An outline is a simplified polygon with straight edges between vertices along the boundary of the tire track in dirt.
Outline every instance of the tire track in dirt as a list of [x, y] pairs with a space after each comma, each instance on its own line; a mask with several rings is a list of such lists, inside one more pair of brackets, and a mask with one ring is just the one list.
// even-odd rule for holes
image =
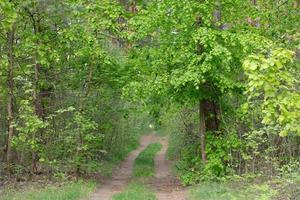
[[165, 137], [161, 137], [159, 141], [163, 146], [160, 152], [159, 152], [155, 158], [155, 175], [152, 180], [151, 183], [152, 188], [155, 190], [156, 194], [158, 200], [186, 200], [186, 190], [181, 184], [179, 180], [172, 174], [171, 170], [171, 166], [172, 166], [171, 162], [166, 159], [166, 154], [168, 147], [168, 139]]

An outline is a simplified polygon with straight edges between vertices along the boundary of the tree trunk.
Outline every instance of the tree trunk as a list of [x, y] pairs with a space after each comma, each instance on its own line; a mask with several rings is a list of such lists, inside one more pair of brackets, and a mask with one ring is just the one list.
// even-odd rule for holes
[[7, 110], [8, 130], [7, 149], [7, 162], [10, 163], [12, 162], [12, 156], [13, 158], [12, 151], [12, 141], [14, 134], [14, 129], [12, 125], [13, 121], [13, 91], [14, 83], [13, 78], [14, 58], [13, 53], [14, 39], [14, 35], [15, 29], [13, 25], [12, 30], [11, 30], [7, 33], [7, 37], [8, 57], [8, 68], [7, 87], [8, 91], [7, 104]]
[[219, 108], [217, 103], [211, 100], [207, 100], [203, 99], [199, 101], [199, 116], [200, 122], [199, 126], [200, 140], [201, 150], [202, 160], [204, 164], [205, 164], [207, 160], [206, 151], [206, 143], [205, 136], [207, 132], [208, 131], [212, 133], [216, 134], [216, 132], [219, 128], [220, 124], [220, 108]]
[[296, 10], [299, 6], [299, 0], [294, 0], [294, 7]]
[[38, 63], [35, 64], [34, 83], [34, 89], [33, 94], [34, 102], [35, 112], [38, 117], [42, 119], [44, 119], [44, 112], [42, 106], [41, 96], [39, 86], [39, 80], [40, 68], [40, 64]]
[[[37, 52], [36, 53], [35, 57], [34, 74], [34, 88], [33, 93], [34, 107], [35, 113], [39, 118], [44, 120], [44, 111], [42, 105], [42, 97], [41, 92], [39, 86], [40, 73], [41, 65], [38, 60], [39, 56]], [[41, 32], [39, 21], [40, 23], [39, 16], [39, 12], [37, 9], [37, 18], [35, 18], [35, 15], [28, 10], [28, 13], [31, 19], [32, 24], [35, 36]], [[34, 149], [32, 152], [32, 173], [36, 173], [37, 171], [37, 163], [38, 157], [37, 153]], [[38, 130], [36, 134], [35, 132], [32, 139], [36, 138], [38, 133], [42, 134], [42, 130]], [[38, 46], [40, 45], [40, 41], [38, 38], [36, 41], [36, 45]]]
[[[35, 64], [34, 85], [33, 95], [34, 103], [35, 113], [38, 117], [42, 119], [43, 117], [43, 112], [41, 103], [41, 99], [39, 89], [39, 78], [40, 64], [38, 63]], [[37, 153], [34, 151], [32, 151], [32, 172], [35, 173], [37, 172]], [[33, 137], [37, 137], [35, 132], [35, 136], [34, 134]]]
[[205, 104], [203, 100], [199, 100], [199, 117], [200, 121], [199, 128], [200, 138], [201, 148], [201, 152], [202, 162], [205, 164], [207, 160], [206, 158], [205, 139], [206, 128], [205, 117], [205, 107], [204, 109]]
[[137, 13], [137, 9], [136, 0], [132, 0], [131, 3], [130, 8], [130, 12], [133, 13]]

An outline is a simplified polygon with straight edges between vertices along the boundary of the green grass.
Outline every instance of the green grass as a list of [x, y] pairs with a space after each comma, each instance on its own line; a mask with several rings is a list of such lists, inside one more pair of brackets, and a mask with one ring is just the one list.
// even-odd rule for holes
[[250, 180], [250, 179], [239, 177], [241, 178], [226, 181], [222, 182], [205, 182], [193, 187], [189, 193], [190, 200], [240, 200], [238, 199], [247, 200], [286, 200], [293, 199], [297, 200], [300, 199], [300, 173], [293, 173], [280, 177], [274, 178], [270, 180], [261, 180], [258, 178]]
[[265, 184], [242, 185], [244, 184], [242, 183], [231, 183], [227, 182], [229, 183], [203, 183], [200, 185], [194, 187], [190, 192], [190, 199], [193, 200], [199, 200], [197, 199], [206, 200], [237, 200], [241, 199], [246, 200], [272, 200], [274, 195], [276, 195], [276, 191], [272, 189], [269, 185]]
[[136, 184], [131, 184], [126, 187], [123, 192], [120, 193], [114, 196], [113, 196], [112, 200], [157, 200], [156, 196], [155, 195], [151, 190], [144, 186], [145, 185], [134, 183]]
[[26, 187], [26, 191], [15, 191], [11, 190], [6, 192], [0, 196], [0, 200], [77, 200], [81, 198], [86, 197], [95, 189], [96, 185], [94, 182], [85, 182], [81, 182], [71, 183], [67, 183], [64, 185], [60, 187], [56, 186], [49, 186], [45, 188], [39, 189], [35, 187], [31, 186], [32, 187]]
[[149, 145], [138, 155], [134, 162], [133, 173], [134, 178], [135, 177], [149, 177], [153, 176], [155, 172], [154, 165], [154, 160], [155, 156], [157, 153], [162, 147], [163, 146], [159, 143], [153, 143]]

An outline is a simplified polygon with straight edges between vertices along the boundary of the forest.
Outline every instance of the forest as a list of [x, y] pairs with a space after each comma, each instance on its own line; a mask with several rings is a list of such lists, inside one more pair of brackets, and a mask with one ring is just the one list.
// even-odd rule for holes
[[0, 200], [253, 200], [300, 200], [300, 0], [0, 0]]

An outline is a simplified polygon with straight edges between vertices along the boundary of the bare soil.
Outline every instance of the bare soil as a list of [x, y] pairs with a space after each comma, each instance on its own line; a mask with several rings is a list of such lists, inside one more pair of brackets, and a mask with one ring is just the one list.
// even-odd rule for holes
[[135, 159], [141, 151], [142, 151], [151, 143], [156, 142], [160, 142], [163, 146], [161, 150], [158, 154], [155, 159], [155, 167], [156, 173], [154, 177], [152, 178], [148, 184], [153, 188], [156, 193], [158, 200], [185, 200], [185, 191], [176, 177], [173, 176], [171, 172], [171, 163], [165, 157], [168, 146], [168, 141], [166, 137], [161, 137], [153, 134], [151, 135], [146, 135], [141, 138], [139, 148], [135, 150], [130, 153], [125, 161], [118, 167], [113, 171], [112, 178], [104, 181], [98, 190], [89, 197], [89, 200], [111, 200], [112, 196], [122, 191], [127, 184], [131, 181], [131, 177], [133, 165]]
[[179, 180], [172, 174], [171, 169], [171, 162], [166, 159], [166, 154], [168, 147], [168, 141], [166, 137], [162, 137], [164, 138], [160, 138], [160, 142], [163, 146], [161, 150], [158, 154], [155, 159], [155, 168], [156, 172], [154, 177], [151, 183], [152, 187], [155, 189], [158, 200], [186, 200], [185, 195], [186, 191], [184, 187], [181, 185]]

